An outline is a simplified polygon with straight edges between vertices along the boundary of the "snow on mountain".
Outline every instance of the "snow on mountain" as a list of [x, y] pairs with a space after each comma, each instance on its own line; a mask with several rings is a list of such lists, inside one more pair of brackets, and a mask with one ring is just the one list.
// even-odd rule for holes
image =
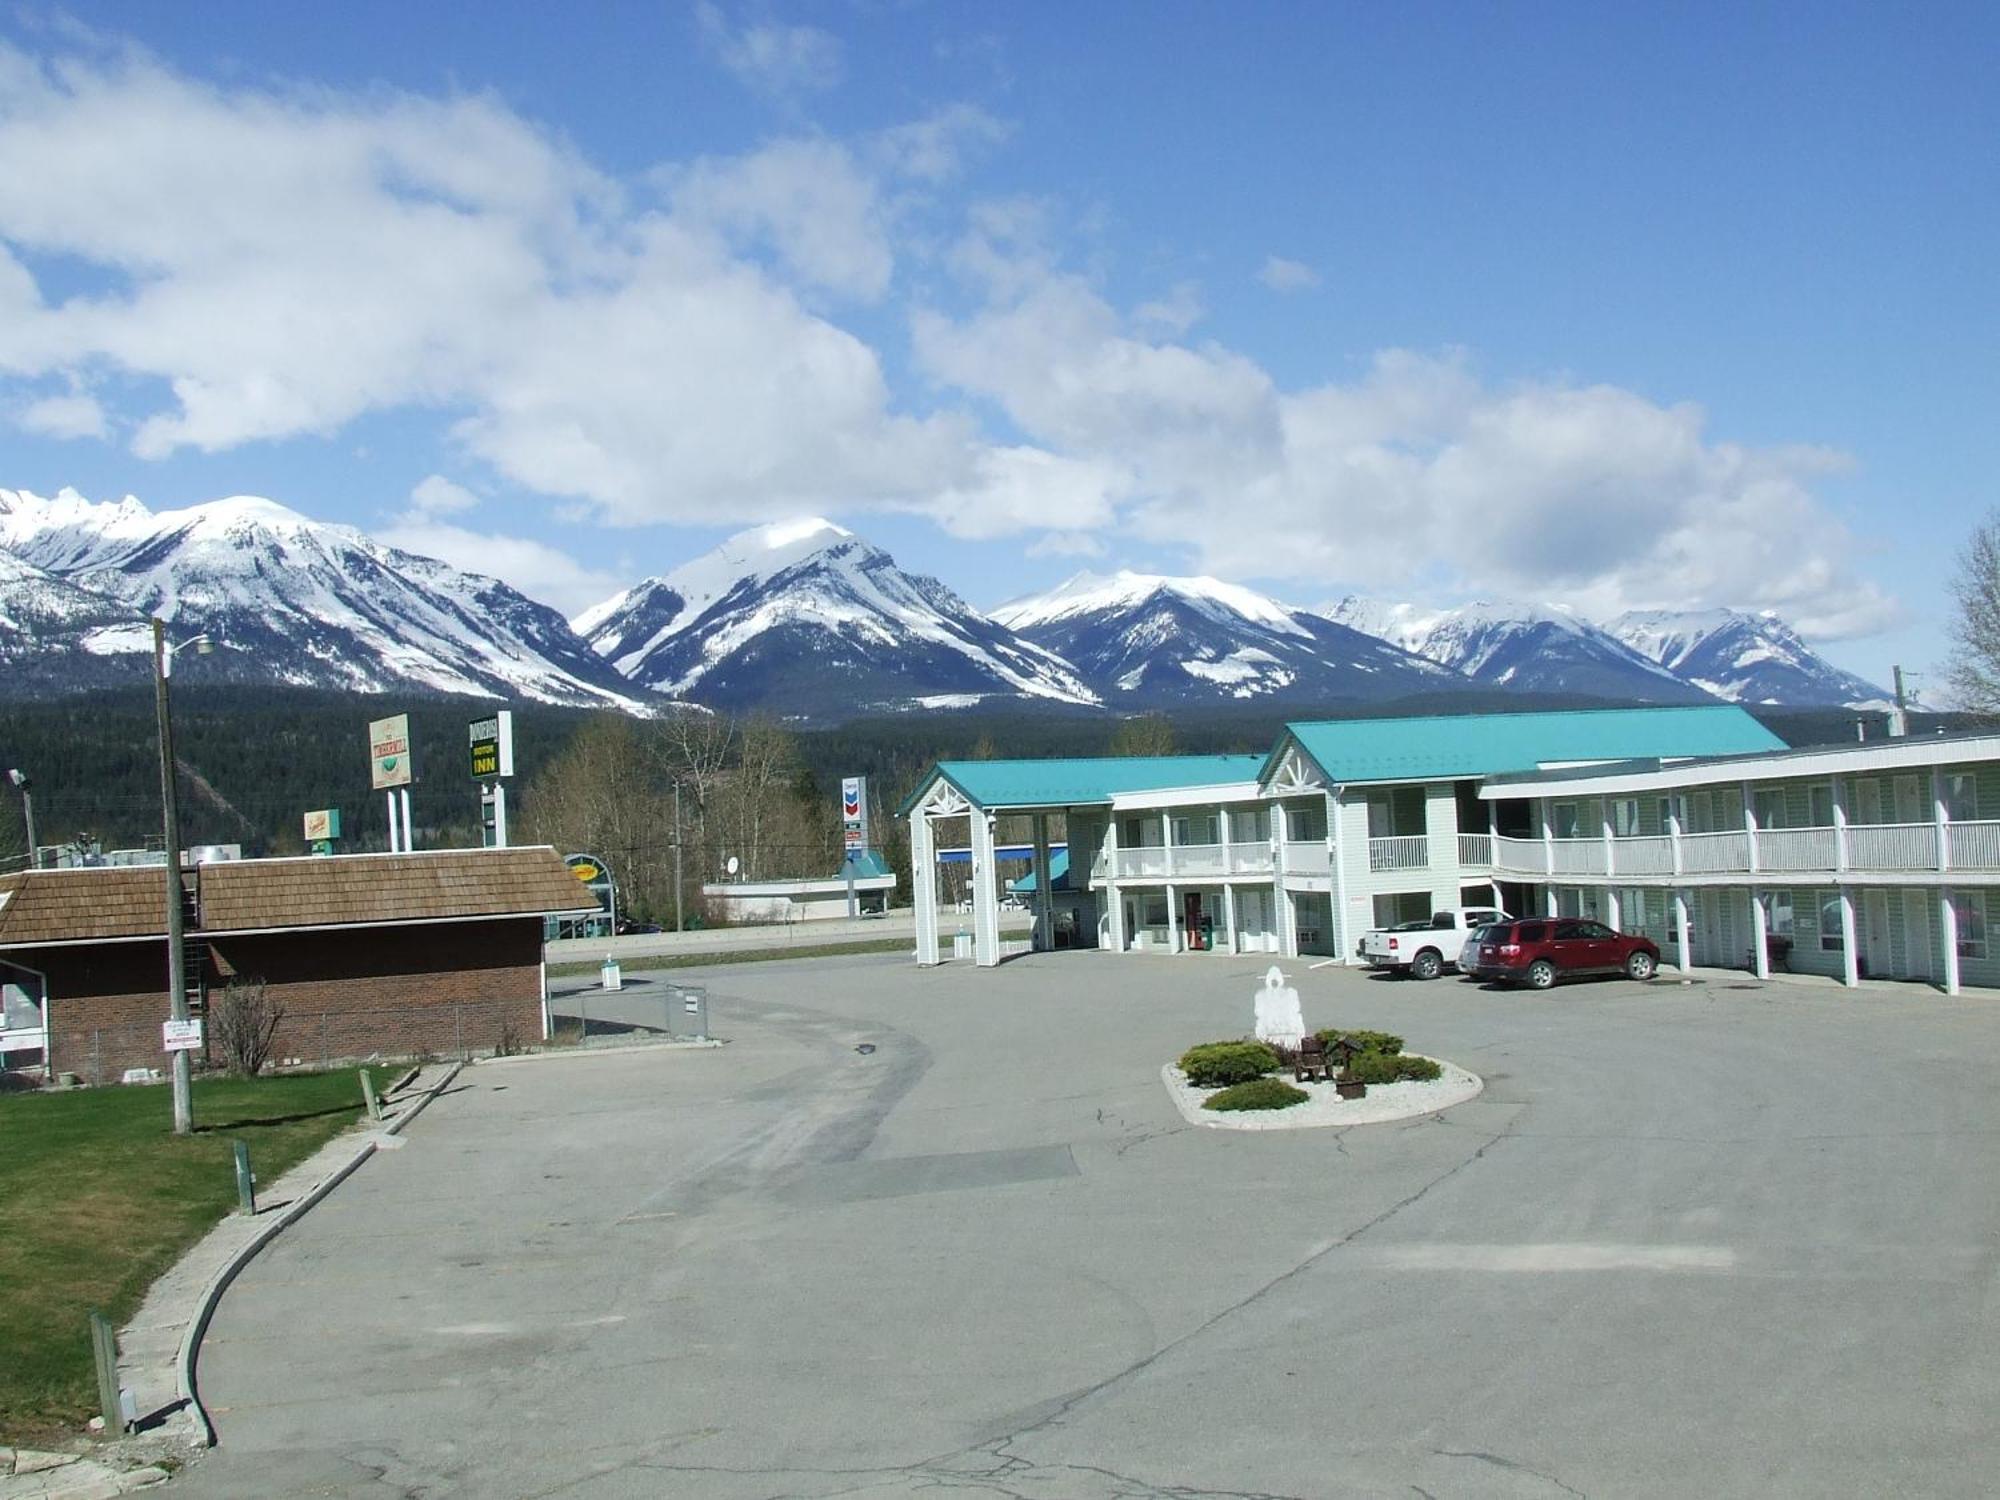
[[811, 716], [1001, 696], [1054, 703], [1092, 704], [1096, 698], [1063, 661], [988, 619], [934, 579], [902, 572], [889, 554], [829, 521], [812, 519], [754, 527], [663, 577], [652, 578], [577, 616], [573, 625], [610, 664], [635, 683], [716, 706], [761, 706]]
[[[377, 692], [399, 687], [478, 696], [522, 696], [549, 702], [639, 708], [641, 699], [577, 638], [560, 615], [498, 581], [379, 544], [353, 528], [316, 522], [267, 499], [241, 496], [156, 514], [135, 499], [96, 504], [67, 489], [52, 498], [0, 488], [0, 549], [125, 614], [126, 630], [101, 632], [85, 652], [131, 644], [133, 624], [153, 615], [173, 620], [177, 635], [207, 632], [219, 647], [203, 671], [236, 681], [269, 681]], [[54, 640], [40, 654], [76, 655]]]
[[992, 612], [994, 619], [1070, 661], [1108, 702], [1121, 706], [1269, 698], [1282, 701], [1373, 700], [1460, 688], [1463, 680], [1398, 648], [1347, 627], [1288, 607], [1252, 590], [1205, 577], [1181, 578], [1122, 572], [1108, 578], [1082, 573], [1045, 593], [1011, 601]]
[[1611, 620], [1604, 628], [1632, 649], [1718, 697], [1740, 703], [1825, 706], [1888, 707], [1893, 700], [1883, 689], [1833, 665], [1817, 654], [1779, 616], [1721, 609], [1704, 611], [1635, 611]]
[[1600, 628], [1561, 606], [1485, 602], [1435, 610], [1350, 596], [1320, 610], [1325, 617], [1390, 642], [1483, 684], [1532, 692], [1657, 702], [1704, 702], [1709, 694]]

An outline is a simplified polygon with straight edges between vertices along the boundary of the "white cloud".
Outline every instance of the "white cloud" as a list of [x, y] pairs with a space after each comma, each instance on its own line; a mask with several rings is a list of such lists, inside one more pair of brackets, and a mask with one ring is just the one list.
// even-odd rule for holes
[[1033, 558], [1052, 557], [1100, 557], [1106, 555], [1107, 549], [1100, 536], [1087, 533], [1050, 532], [1038, 537], [1025, 548], [1026, 555]]
[[1141, 304], [1133, 311], [1133, 323], [1144, 331], [1178, 337], [1184, 335], [1206, 313], [1197, 288], [1192, 282], [1184, 282], [1176, 285], [1166, 297]]
[[978, 107], [962, 103], [947, 107], [925, 118], [885, 129], [872, 138], [872, 153], [891, 173], [935, 184], [945, 181], [958, 174], [967, 147], [993, 144], [1005, 139], [1010, 132], [1004, 123]]
[[587, 567], [559, 549], [531, 539], [475, 532], [413, 511], [373, 534], [386, 545], [443, 561], [464, 570], [501, 579], [535, 601], [553, 606], [567, 618], [615, 593], [629, 582], [614, 574]]
[[1299, 292], [1316, 288], [1321, 282], [1320, 274], [1307, 264], [1270, 254], [1257, 274], [1258, 278], [1268, 289], [1284, 294]]
[[420, 481], [412, 490], [410, 496], [411, 508], [416, 515], [428, 516], [461, 513], [477, 506], [480, 500], [473, 492], [441, 475], [432, 474]]
[[804, 93], [826, 91], [839, 83], [843, 74], [842, 50], [838, 39], [815, 27], [757, 23], [733, 32], [727, 18], [715, 4], [703, 3], [696, 10], [705, 40], [725, 67], [748, 88], [771, 99], [786, 100]]
[[61, 439], [102, 438], [108, 434], [108, 426], [104, 410], [94, 398], [82, 393], [48, 397], [31, 402], [20, 411], [16, 418], [18, 425], [28, 432]]
[[687, 223], [711, 226], [734, 243], [769, 246], [798, 281], [866, 300], [878, 299], [887, 291], [894, 263], [886, 214], [874, 185], [845, 147], [823, 140], [781, 141], [743, 158], [703, 161], [686, 170], [664, 174], [677, 216]]

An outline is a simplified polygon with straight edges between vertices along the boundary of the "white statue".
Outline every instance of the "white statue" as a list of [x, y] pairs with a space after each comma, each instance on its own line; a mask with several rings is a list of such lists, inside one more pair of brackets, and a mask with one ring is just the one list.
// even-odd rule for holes
[[1287, 984], [1280, 968], [1274, 965], [1267, 970], [1263, 983], [1254, 1000], [1255, 1036], [1260, 1041], [1290, 1050], [1298, 1049], [1306, 1031], [1298, 991]]

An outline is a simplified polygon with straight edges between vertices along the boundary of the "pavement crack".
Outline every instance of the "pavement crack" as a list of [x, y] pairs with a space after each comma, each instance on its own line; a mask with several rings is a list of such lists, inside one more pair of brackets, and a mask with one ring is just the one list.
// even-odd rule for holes
[[1526, 1474], [1550, 1484], [1567, 1495], [1574, 1496], [1579, 1500], [1588, 1500], [1585, 1494], [1562, 1481], [1553, 1475], [1516, 1460], [1478, 1450], [1450, 1450], [1432, 1449], [1432, 1453], [1438, 1457], [1469, 1460], [1487, 1464], [1507, 1471]]

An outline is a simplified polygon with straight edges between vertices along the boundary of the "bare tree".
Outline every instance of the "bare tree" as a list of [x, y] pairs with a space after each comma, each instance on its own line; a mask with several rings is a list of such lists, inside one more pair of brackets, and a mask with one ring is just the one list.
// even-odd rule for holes
[[1980, 713], [2000, 712], [2000, 509], [1995, 509], [1974, 529], [1958, 556], [1952, 589], [1957, 609], [1948, 629], [1955, 648], [1949, 666], [1949, 685], [1961, 708]]
[[1163, 714], [1149, 713], [1124, 719], [1113, 736], [1109, 752], [1115, 756], [1168, 756], [1175, 752], [1175, 739], [1171, 723]]
[[214, 1039], [229, 1070], [242, 1077], [256, 1077], [268, 1063], [277, 1029], [285, 1014], [284, 1004], [268, 994], [262, 978], [231, 977], [213, 1011]]

